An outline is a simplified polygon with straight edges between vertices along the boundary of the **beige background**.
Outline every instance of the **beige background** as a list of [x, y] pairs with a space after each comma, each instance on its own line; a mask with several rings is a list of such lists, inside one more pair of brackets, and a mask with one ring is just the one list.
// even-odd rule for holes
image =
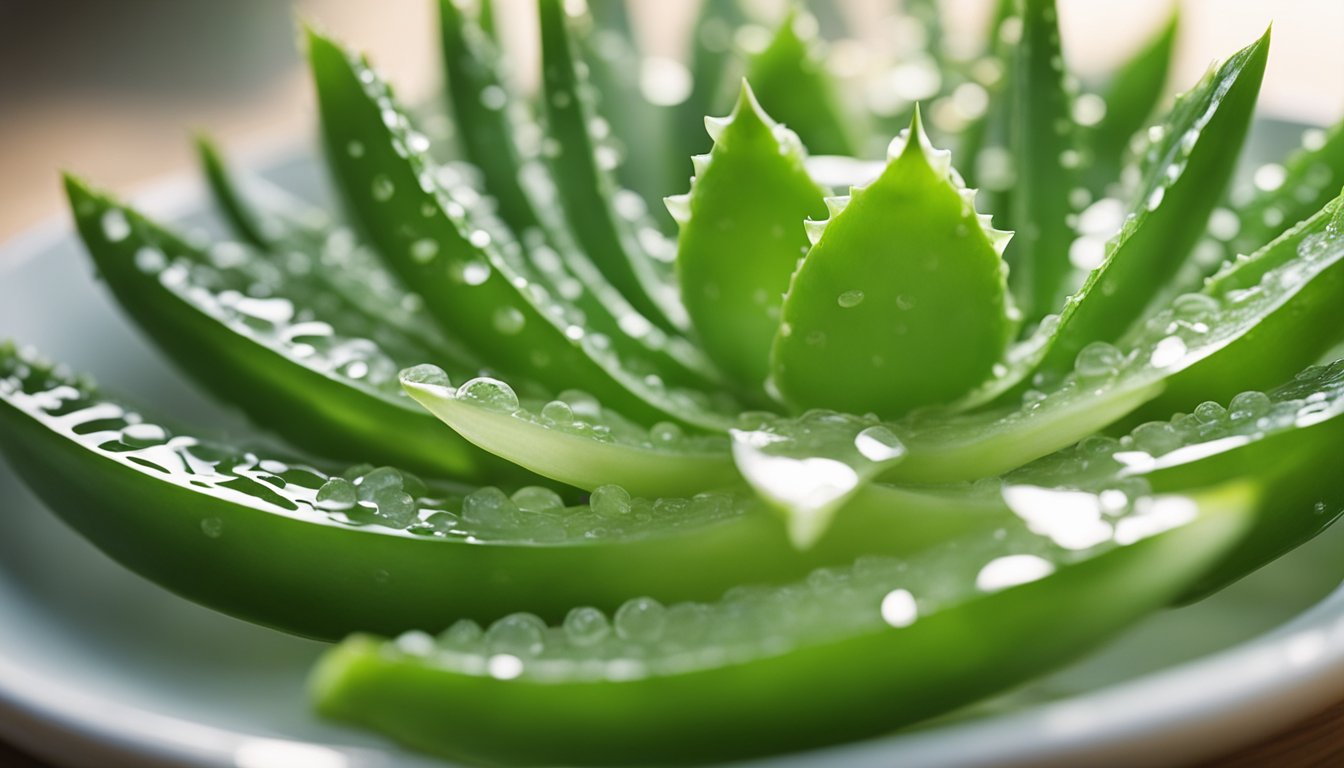
[[[438, 83], [433, 4], [428, 0], [233, 0], [217, 2], [210, 0], [0, 0], [0, 240], [60, 210], [56, 171], [66, 167], [121, 192], [190, 164], [189, 132], [206, 127], [232, 149], [244, 149], [303, 134], [313, 121], [309, 87], [294, 48], [293, 17], [309, 20], [368, 52], [409, 98], [430, 92]], [[1261, 103], [1266, 111], [1322, 123], [1340, 118], [1344, 103], [1344, 0], [1184, 0], [1180, 58], [1174, 82], [1192, 84], [1212, 59], [1225, 55], [1257, 36], [1272, 19], [1275, 23], [1274, 42]], [[1069, 62], [1081, 74], [1100, 72], [1131, 50], [1161, 21], [1172, 0], [1058, 0]], [[633, 0], [643, 44], [658, 54], [677, 56], [696, 4], [691, 0]], [[531, 0], [497, 0], [519, 72], [531, 72], [535, 61]], [[944, 0], [956, 40], [975, 41], [981, 33], [987, 0]], [[853, 18], [870, 18], [885, 0], [853, 0], [841, 6]]]

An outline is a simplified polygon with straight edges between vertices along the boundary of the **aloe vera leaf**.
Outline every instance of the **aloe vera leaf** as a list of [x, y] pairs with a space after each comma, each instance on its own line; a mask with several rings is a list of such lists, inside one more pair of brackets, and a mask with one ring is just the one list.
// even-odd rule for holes
[[712, 143], [704, 131], [704, 116], [725, 113], [732, 103], [733, 91], [742, 63], [737, 56], [734, 45], [734, 33], [749, 19], [739, 0], [720, 0], [701, 4], [690, 37], [689, 69], [691, 74], [692, 88], [686, 100], [675, 108], [668, 150], [672, 179], [682, 178], [693, 172], [689, 158], [711, 151]]
[[[331, 458], [396, 463], [413, 470], [456, 477], [518, 476], [517, 469], [447, 433], [397, 388], [397, 370], [418, 360], [394, 357], [371, 339], [340, 334], [321, 315], [287, 298], [249, 296], [239, 274], [216, 268], [207, 254], [73, 177], [66, 177], [66, 190], [79, 232], [100, 274], [126, 313], [179, 366], [212, 394], [243, 409], [253, 421], [279, 434], [295, 445]], [[244, 246], [229, 247], [229, 259], [250, 258]]]
[[965, 160], [966, 167], [960, 170], [968, 186], [981, 188], [980, 200], [991, 213], [1009, 211], [1008, 196], [1013, 180], [1012, 157], [1007, 147], [1011, 116], [1010, 75], [1014, 62], [1013, 49], [1009, 43], [1020, 38], [1020, 22], [1016, 20], [1017, 0], [997, 0], [987, 29], [989, 35], [981, 55], [969, 67], [969, 80], [985, 90], [987, 104], [983, 113], [967, 125], [958, 138], [957, 151]]
[[[596, 125], [601, 135], [594, 138], [617, 151], [621, 160], [614, 169], [616, 179], [623, 188], [639, 193], [649, 210], [655, 210], [674, 183], [669, 176], [670, 168], [661, 153], [646, 151], [646, 147], [665, 147], [670, 115], [668, 103], [674, 101], [679, 94], [659, 91], [662, 86], [656, 78], [646, 78], [646, 68], [659, 65], [681, 66], [672, 61], [647, 62], [636, 47], [625, 2], [602, 2], [588, 5], [592, 18], [590, 28], [584, 33], [576, 35], [576, 42], [588, 69], [590, 85], [599, 98], [596, 111], [600, 118]], [[654, 216], [653, 221], [668, 230], [672, 224], [666, 217]]]
[[1285, 228], [1305, 219], [1332, 199], [1344, 184], [1344, 120], [1327, 130], [1312, 128], [1304, 132], [1302, 148], [1286, 159], [1281, 176], [1273, 165], [1261, 171], [1260, 183], [1253, 186], [1253, 190], [1233, 195], [1233, 211], [1219, 209], [1210, 220], [1211, 235], [1227, 243], [1227, 257], [1232, 258], [1239, 254], [1253, 252], [1283, 232]]
[[[1104, 116], [1086, 133], [1090, 154], [1090, 162], [1087, 172], [1090, 187], [1098, 192], [1118, 179], [1124, 157], [1134, 134], [1146, 126], [1164, 93], [1175, 50], [1179, 27], [1179, 7], [1173, 6], [1167, 22], [1114, 73], [1102, 94], [1105, 106]], [[1316, 210], [1327, 201], [1321, 200], [1312, 210]]]
[[771, 351], [771, 380], [785, 400], [796, 407], [822, 407], [894, 418], [916, 407], [950, 401], [990, 377], [1014, 329], [1000, 254], [1009, 234], [995, 230], [973, 207], [974, 191], [960, 188], [950, 164], [950, 153], [932, 149], [916, 115], [910, 130], [893, 142], [887, 169], [869, 187], [853, 189], [850, 197], [828, 198], [831, 220], [806, 223], [813, 246], [794, 275], [783, 305], [782, 320]]
[[448, 99], [467, 159], [481, 169], [487, 191], [497, 202], [499, 216], [518, 232], [540, 225], [537, 213], [521, 182], [520, 171], [524, 161], [517, 142], [523, 116], [515, 114], [524, 109], [511, 98], [500, 68], [500, 54], [497, 41], [454, 0], [440, 0], [438, 4], [441, 46]]
[[199, 161], [214, 201], [239, 239], [263, 251], [273, 246], [274, 233], [265, 221], [261, 220], [251, 206], [246, 203], [237, 189], [218, 149], [208, 137], [197, 135], [195, 144]]
[[216, 147], [203, 136], [196, 143], [211, 193], [237, 235], [271, 257], [264, 272], [280, 271], [284, 279], [272, 282], [272, 294], [289, 298], [322, 314], [340, 333], [367, 337], [406, 359], [447, 361], [458, 370], [480, 370], [484, 364], [464, 346], [446, 337], [424, 309], [421, 297], [408, 291], [348, 229], [335, 225], [330, 216], [259, 177], [235, 178]]
[[[408, 634], [386, 644], [363, 634], [349, 639], [323, 657], [312, 677], [312, 693], [320, 715], [378, 730], [404, 744], [452, 759], [500, 764], [534, 764], [543, 761], [589, 764], [630, 764], [655, 753], [675, 763], [717, 761], [806, 748], [883, 733], [978, 699], [1057, 666], [1100, 644], [1136, 619], [1164, 604], [1242, 536], [1255, 500], [1250, 491], [1239, 487], [1190, 498], [1156, 497], [1128, 516], [1122, 540], [1079, 552], [1030, 536], [968, 536], [953, 547], [907, 561], [864, 561], [850, 569], [826, 569], [797, 584], [732, 594], [713, 604], [693, 607], [632, 600], [611, 619], [586, 612], [549, 631], [527, 616], [508, 619], [486, 639]], [[529, 722], [529, 739], [508, 738], [517, 725], [494, 714], [503, 711]], [[1134, 543], [1145, 523], [1166, 519], [1156, 533]], [[517, 625], [531, 625], [530, 642], [511, 642]]]
[[[667, 601], [713, 599], [735, 585], [797, 579], [813, 568], [852, 561], [857, 553], [913, 554], [950, 535], [995, 528], [1013, 517], [997, 494], [979, 489], [912, 491], [882, 488], [863, 494], [812, 551], [800, 552], [790, 545], [780, 524], [749, 495], [733, 491], [698, 493], [693, 498], [641, 499], [613, 485], [599, 488], [590, 503], [567, 507], [554, 491], [533, 486], [513, 491], [425, 483], [400, 469], [362, 465], [337, 474], [196, 437], [190, 429], [170, 427], [97, 391], [89, 381], [0, 342], [0, 448], [26, 483], [68, 524], [124, 566], [190, 599], [236, 616], [299, 634], [328, 639], [356, 630], [393, 633], [416, 628], [436, 631], [463, 617], [487, 622], [516, 611], [531, 611], [557, 621], [576, 603], [614, 610], [624, 601], [645, 594]], [[687, 562], [714, 562], [713, 568], [685, 569]]]
[[797, 133], [809, 151], [819, 154], [852, 155], [857, 153], [861, 140], [855, 127], [857, 120], [845, 112], [835, 86], [819, 52], [818, 24], [815, 17], [794, 7], [784, 17], [766, 48], [748, 59], [747, 78], [752, 83], [760, 102], [770, 114]]
[[810, 548], [825, 534], [837, 511], [880, 474], [903, 459], [907, 450], [898, 437], [874, 417], [861, 417], [829, 411], [812, 411], [796, 419], [765, 418], [731, 432], [734, 463], [756, 494], [783, 515], [792, 543], [802, 549]]
[[1276, 311], [1267, 314], [1217, 354], [1204, 359], [1171, 379], [1162, 395], [1143, 408], [1134, 418], [1159, 418], [1180, 410], [1187, 410], [1206, 400], [1224, 401], [1245, 389], [1266, 389], [1279, 384], [1329, 351], [1344, 335], [1344, 271], [1336, 264], [1344, 248], [1344, 205], [1338, 197], [1317, 214], [1294, 227], [1253, 255], [1230, 262], [1198, 294], [1179, 296], [1170, 310], [1154, 317], [1142, 334], [1178, 330], [1176, 326], [1210, 326], [1247, 311], [1265, 294], [1293, 288], [1297, 291]]
[[493, 379], [475, 379], [454, 387], [435, 369], [415, 368], [402, 373], [402, 384], [408, 394], [467, 440], [488, 451], [549, 478], [588, 490], [607, 484], [618, 484], [639, 497], [688, 496], [701, 490], [734, 486], [740, 481], [727, 450], [727, 441], [720, 435], [686, 435], [674, 422], [660, 422], [651, 428], [634, 423], [603, 407], [592, 397], [580, 392], [563, 393], [557, 400], [519, 399], [507, 383]]
[[[728, 416], [706, 411], [687, 411], [680, 390], [665, 383], [652, 363], [619, 354], [607, 336], [586, 331], [582, 314], [541, 286], [506, 231], [453, 199], [472, 193], [459, 182], [446, 185], [418, 151], [416, 137], [374, 73], [335, 44], [310, 31], [309, 44], [325, 138], [334, 175], [353, 212], [392, 270], [425, 297], [426, 307], [446, 330], [516, 382], [544, 381], [553, 386], [581, 388], [630, 418], [651, 423], [668, 419], [719, 430]], [[342, 150], [354, 142], [362, 148], [357, 158]]]
[[[1167, 493], [1208, 486], [1232, 477], [1254, 478], [1274, 505], [1274, 512], [1258, 515], [1252, 532], [1186, 595], [1202, 596], [1242, 577], [1321, 532], [1344, 511], [1344, 480], [1335, 469], [1338, 446], [1344, 435], [1344, 361], [1303, 370], [1288, 383], [1268, 391], [1246, 390], [1224, 401], [1207, 401], [1168, 420], [1145, 422], [1118, 439], [1096, 436], [1008, 475], [1005, 484], [1027, 483], [1050, 487], [1066, 485], [1091, 490], [1126, 489], [1130, 495], [1152, 491]], [[1075, 520], [1079, 535], [1088, 536], [1089, 524]], [[1107, 491], [1100, 491], [1099, 500], [1107, 499]], [[1030, 503], [1029, 495], [1019, 502]]]
[[638, 313], [575, 243], [561, 212], [554, 210], [555, 187], [536, 154], [523, 148], [526, 132], [541, 133], [506, 84], [499, 68], [500, 55], [474, 22], [452, 0], [440, 0], [440, 14], [446, 72], [456, 120], [468, 158], [480, 166], [488, 192], [498, 198], [500, 215], [514, 231], [522, 234], [527, 259], [536, 270], [536, 277], [554, 294], [572, 302], [584, 315], [586, 329], [605, 335], [619, 352], [649, 358], [661, 377], [671, 383], [716, 388], [720, 379], [712, 364], [692, 343], [677, 335], [669, 335]]
[[1172, 282], [1185, 263], [1230, 175], [1251, 118], [1263, 73], [1269, 45], [1269, 31], [1257, 41], [1232, 56], [1179, 99], [1162, 124], [1150, 129], [1151, 144], [1142, 157], [1146, 174], [1136, 193], [1133, 207], [1119, 234], [1106, 245], [1103, 263], [1091, 272], [1080, 291], [1063, 307], [1059, 332], [1042, 366], [1049, 371], [1067, 370], [1082, 347], [1095, 341], [1115, 341], [1154, 308], [1163, 306], [1188, 287]]
[[1078, 166], [1082, 163], [1072, 105], [1077, 83], [1064, 71], [1055, 0], [1023, 0], [1019, 8], [1020, 40], [1013, 48], [1015, 59], [1009, 71], [1010, 108], [1009, 144], [1016, 166], [1008, 215], [1002, 220], [1017, 233], [1003, 254], [1010, 268], [1009, 285], [1026, 320], [1032, 322], [1057, 309], [1072, 286], [1073, 269], [1068, 252], [1075, 235], [1069, 221], [1074, 208], [1071, 197], [1080, 184]]
[[591, 85], [578, 67], [563, 0], [538, 0], [541, 25], [543, 91], [548, 140], [543, 146], [559, 195], [559, 201], [577, 241], [607, 278], [639, 312], [668, 332], [687, 327], [687, 320], [670, 276], [670, 265], [658, 259], [663, 250], [658, 229], [646, 221], [646, 213], [637, 195], [620, 194], [608, 169], [618, 159], [614, 151], [602, 152], [594, 137], [594, 120], [597, 116]]
[[999, 474], [1061, 448], [1133, 414], [1135, 419], [1149, 419], [1188, 409], [1208, 398], [1228, 399], [1241, 388], [1269, 388], [1322, 355], [1338, 337], [1340, 297], [1344, 292], [1344, 240], [1343, 203], [1338, 199], [1309, 220], [1217, 277], [1203, 295], [1182, 296], [1116, 347], [1100, 341], [1081, 350], [1073, 372], [1047, 391], [1028, 390], [1020, 403], [986, 411], [952, 416], [934, 413], [919, 415], [892, 426], [910, 451], [905, 460], [884, 474], [885, 479], [907, 482], [946, 482]]
[[796, 135], [764, 113], [745, 80], [737, 104], [727, 119], [706, 118], [706, 125], [715, 142], [710, 154], [696, 157], [697, 171], [689, 194], [667, 198], [667, 206], [682, 227], [678, 243], [677, 272], [686, 309], [707, 353], [727, 375], [748, 392], [762, 392], [769, 369], [769, 348], [779, 324], [783, 295], [799, 259], [810, 247], [803, 221], [826, 217], [825, 190], [814, 183], [803, 165], [804, 153]]

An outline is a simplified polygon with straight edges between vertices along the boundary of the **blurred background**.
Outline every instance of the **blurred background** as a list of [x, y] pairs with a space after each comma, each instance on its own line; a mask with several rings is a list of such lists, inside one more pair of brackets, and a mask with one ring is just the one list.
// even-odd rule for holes
[[[56, 170], [67, 167], [118, 191], [133, 192], [137, 184], [191, 165], [190, 133], [206, 128], [230, 150], [246, 153], [306, 137], [312, 123], [312, 99], [296, 47], [295, 18], [310, 21], [368, 53], [408, 101], [430, 96], [440, 83], [433, 4], [430, 0], [290, 0], [0, 0], [0, 241], [60, 210]], [[1344, 0], [1180, 0], [1182, 19], [1173, 86], [1189, 87], [1212, 61], [1250, 42], [1273, 20], [1274, 38], [1260, 105], [1267, 113], [1313, 123], [1333, 122], [1344, 112]], [[1098, 76], [1139, 46], [1165, 19], [1175, 0], [1058, 0], [1068, 66], [1085, 78]], [[634, 21], [644, 50], [661, 59], [681, 59], [697, 4], [694, 0], [631, 0]], [[522, 80], [535, 71], [535, 29], [531, 0], [496, 0], [508, 49]], [[983, 39], [991, 0], [942, 0], [951, 44], [973, 48]], [[875, 38], [893, 33], [891, 24], [881, 23], [897, 0], [836, 0], [853, 28]]]

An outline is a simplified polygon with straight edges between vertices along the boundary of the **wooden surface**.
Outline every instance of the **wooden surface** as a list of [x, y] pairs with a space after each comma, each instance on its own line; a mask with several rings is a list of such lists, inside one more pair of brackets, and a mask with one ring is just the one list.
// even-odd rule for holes
[[[253, 145], [308, 131], [312, 118], [308, 84], [293, 48], [290, 14], [315, 22], [371, 54], [408, 99], [429, 93], [438, 79], [431, 6], [427, 0], [370, 3], [365, 0], [294, 0], [292, 9], [273, 0], [182, 3], [178, 0], [125, 0], [115, 3], [0, 0], [0, 71], [6, 72], [0, 91], [0, 242], [60, 210], [56, 170], [68, 167], [120, 192], [191, 165], [189, 132], [204, 126], [231, 147]], [[1344, 48], [1344, 3], [1339, 0], [1185, 0], [1177, 82], [1191, 83], [1209, 61], [1241, 46], [1274, 18], [1274, 43], [1261, 104], [1276, 114], [1323, 122], [1337, 119], [1344, 108]], [[1158, 23], [1169, 0], [1131, 0], [1103, 3], [1092, 0], [1058, 0], [1070, 65], [1086, 73], [1104, 69]], [[1206, 764], [1212, 766], [1301, 768], [1344, 765], [1344, 706], [1343, 702], [1262, 743]], [[521, 22], [511, 34], [518, 69], [526, 70], [536, 57], [528, 48], [529, 0], [499, 0], [503, 18]], [[662, 31], [684, 29], [684, 19], [644, 25], [642, 42], [663, 55], [675, 55], [677, 46]], [[985, 0], [943, 0], [957, 15], [953, 27], [974, 30]], [[638, 16], [686, 15], [686, 5], [658, 0], [634, 0]], [[0, 742], [0, 766], [25, 768], [44, 765]], [[848, 0], [858, 13], [882, 0]]]

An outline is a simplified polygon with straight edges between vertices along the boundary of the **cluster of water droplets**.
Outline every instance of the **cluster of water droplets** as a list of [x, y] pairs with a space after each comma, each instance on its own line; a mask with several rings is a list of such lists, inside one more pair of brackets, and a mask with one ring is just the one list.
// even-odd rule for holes
[[690, 453], [722, 453], [725, 447], [722, 436], [688, 433], [675, 422], [664, 421], [644, 426], [602, 406], [594, 396], [579, 390], [562, 391], [555, 399], [521, 398], [507, 382], [489, 377], [476, 377], [454, 388], [445, 372], [432, 365], [419, 365], [401, 374], [408, 383], [439, 388], [440, 394], [481, 409], [508, 415], [539, 427], [602, 442], [641, 450]]
[[[436, 637], [419, 631], [405, 633], [389, 645], [388, 653], [463, 674], [506, 680], [522, 678], [550, 681], [622, 681], [689, 672], [785, 654], [803, 647], [863, 638], [916, 625], [922, 619], [974, 599], [1042, 579], [1068, 564], [1099, 555], [1118, 544], [1114, 539], [1101, 540], [1088, 547], [1069, 547], [1023, 526], [953, 540], [908, 560], [868, 555], [848, 566], [819, 568], [800, 580], [782, 585], [746, 585], [732, 588], [717, 602], [664, 605], [649, 597], [630, 599], [610, 614], [591, 607], [575, 607], [557, 627], [531, 614], [508, 615], [485, 628], [470, 620], [459, 621]], [[1060, 509], [1072, 509], [1094, 500], [1064, 496], [1053, 500]], [[1168, 509], [1166, 527], [1156, 525], [1135, 540], [1178, 526]]]
[[1344, 361], [1306, 369], [1291, 382], [1271, 392], [1247, 391], [1233, 397], [1225, 404], [1207, 400], [1188, 413], [1175, 415], [1171, 420], [1146, 422], [1120, 438], [1098, 435], [1090, 437], [1075, 446], [1038, 461], [1009, 476], [1010, 481], [1093, 489], [1119, 484], [1135, 496], [1146, 492], [1145, 474], [1202, 460], [1275, 435], [1307, 427], [1333, 419], [1344, 413]]

